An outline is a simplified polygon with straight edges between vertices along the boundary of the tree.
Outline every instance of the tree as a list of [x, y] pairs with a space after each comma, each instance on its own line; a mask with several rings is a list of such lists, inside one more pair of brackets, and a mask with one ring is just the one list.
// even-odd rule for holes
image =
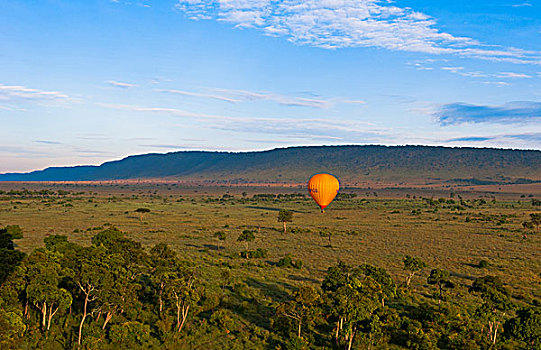
[[383, 308], [385, 305], [385, 298], [393, 298], [396, 294], [396, 286], [392, 277], [388, 274], [386, 270], [382, 268], [367, 264], [363, 264], [358, 267], [359, 272], [366, 276], [368, 276], [372, 278], [380, 285], [382, 293], [381, 297], [381, 301]]
[[154, 290], [155, 290], [158, 297], [158, 305], [159, 315], [162, 316], [165, 294], [166, 287], [168, 287], [175, 275], [173, 268], [178, 264], [176, 257], [176, 253], [172, 250], [164, 243], [159, 243], [151, 249], [150, 263], [151, 267], [150, 280]]
[[444, 270], [437, 269], [433, 269], [427, 279], [427, 283], [433, 285], [437, 285], [439, 290], [438, 307], [441, 307], [441, 303], [443, 296], [443, 287], [452, 287], [452, 284], [449, 279], [449, 272]]
[[255, 236], [252, 230], [244, 230], [241, 235], [240, 234], [237, 240], [237, 241], [241, 242], [244, 241], [246, 245], [246, 251], [248, 251], [248, 243], [255, 240]]
[[477, 278], [469, 289], [469, 292], [473, 294], [479, 294], [483, 301], [482, 305], [477, 310], [478, 315], [487, 320], [488, 326], [488, 337], [493, 344], [496, 344], [498, 330], [502, 320], [508, 311], [513, 309], [513, 305], [509, 293], [498, 276], [486, 276]]
[[24, 322], [21, 314], [16, 312], [4, 310], [3, 308], [0, 308], [0, 349], [8, 349], [21, 348], [19, 341], [23, 337], [27, 327]]
[[114, 227], [111, 227], [100, 232], [92, 238], [92, 244], [98, 248], [105, 248], [108, 259], [107, 260], [109, 271], [110, 279], [104, 280], [97, 292], [96, 309], [98, 313], [97, 320], [104, 313], [104, 321], [102, 327], [103, 330], [114, 315], [122, 314], [127, 310], [134, 307], [138, 301], [137, 298], [137, 293], [140, 288], [140, 284], [133, 282], [147, 270], [148, 255], [144, 251], [141, 244], [126, 237], [123, 232]]
[[190, 309], [194, 304], [198, 302], [201, 297], [201, 292], [197, 287], [197, 281], [194, 270], [184, 266], [178, 265], [173, 268], [172, 274], [168, 285], [166, 288], [168, 298], [174, 306], [176, 311], [176, 326], [175, 328], [177, 332], [181, 332], [187, 318]]
[[137, 321], [129, 321], [121, 324], [116, 324], [111, 327], [109, 334], [113, 347], [117, 349], [145, 349], [154, 348], [158, 346], [157, 344], [152, 344], [151, 329], [148, 324], [143, 324]]
[[293, 212], [289, 210], [283, 210], [283, 209], [279, 211], [278, 216], [278, 222], [282, 222], [283, 224], [283, 232], [286, 233], [287, 229], [286, 223], [289, 222], [291, 222], [293, 217]]
[[530, 222], [534, 225], [535, 225], [537, 231], [539, 231], [539, 229], [541, 225], [541, 214], [539, 213], [531, 213], [530, 215], [531, 219]]
[[370, 333], [375, 327], [365, 327], [366, 325], [371, 324], [375, 316], [374, 312], [382, 305], [381, 302], [385, 295], [381, 285], [371, 276], [363, 274], [370, 268], [362, 267], [354, 269], [341, 262], [336, 266], [330, 267], [322, 285], [328, 310], [335, 319], [336, 323], [335, 333], [334, 337], [336, 342], [340, 343], [340, 335], [342, 333], [346, 349], [351, 349], [357, 332], [366, 329]]
[[42, 316], [41, 323], [43, 331], [48, 331], [51, 325], [51, 321], [54, 315], [61, 309], [66, 309], [70, 307], [72, 303], [72, 296], [66, 289], [59, 287], [62, 278], [64, 273], [61, 266], [58, 262], [58, 255], [53, 252], [42, 249], [36, 249], [28, 258], [24, 265], [25, 273], [27, 282], [26, 289], [26, 296], [29, 303], [33, 305], [41, 312]]
[[409, 275], [406, 279], [406, 287], [410, 285], [412, 279], [417, 272], [427, 267], [427, 264], [417, 257], [405, 256], [403, 260], [404, 266], [404, 270], [405, 270], [409, 271]]
[[277, 313], [294, 320], [297, 324], [297, 337], [301, 339], [301, 332], [302, 324], [305, 323], [310, 322], [315, 312], [315, 308], [320, 300], [320, 294], [312, 287], [306, 286], [302, 286], [293, 293], [293, 299], [285, 303], [280, 304], [277, 309]]
[[520, 309], [517, 313], [515, 317], [507, 321], [504, 325], [505, 333], [515, 338], [523, 341], [532, 349], [541, 349], [541, 304], [537, 303], [532, 306]]
[[145, 213], [149, 213], [150, 211], [150, 209], [146, 208], [137, 208], [135, 211], [135, 212], [140, 214], [140, 221], [143, 221], [143, 216]]
[[332, 236], [332, 232], [329, 230], [325, 231], [320, 231], [320, 237], [327, 237], [328, 239], [328, 243], [326, 247], [332, 248], [331, 237]]
[[114, 284], [115, 275], [114, 271], [118, 269], [118, 264], [114, 263], [118, 261], [116, 254], [110, 254], [102, 244], [98, 247], [92, 246], [80, 250], [77, 255], [77, 263], [72, 268], [73, 281], [79, 290], [83, 299], [82, 319], [79, 325], [78, 340], [79, 346], [82, 340], [83, 326], [86, 319], [91, 313], [99, 308], [98, 298], [100, 295], [100, 290], [111, 288]]
[[218, 242], [218, 243], [217, 247], [219, 251], [220, 250], [221, 242], [226, 240], [226, 235], [225, 231], [218, 231], [214, 233], [214, 237], [216, 237]]
[[3, 230], [10, 236], [12, 240], [15, 239], [22, 239], [23, 237], [23, 232], [22, 228], [18, 225], [7, 225]]
[[1, 287], [7, 278], [15, 269], [26, 255], [22, 252], [15, 250], [13, 240], [22, 238], [22, 232], [19, 226], [13, 225], [15, 226], [7, 226], [4, 228], [0, 229], [0, 285]]

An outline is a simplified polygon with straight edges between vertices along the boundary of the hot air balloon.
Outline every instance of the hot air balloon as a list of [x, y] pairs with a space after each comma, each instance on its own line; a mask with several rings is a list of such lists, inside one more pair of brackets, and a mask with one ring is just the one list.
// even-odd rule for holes
[[320, 207], [322, 212], [324, 212], [324, 209], [330, 204], [337, 194], [339, 190], [339, 182], [336, 177], [332, 175], [324, 173], [320, 173], [322, 174], [317, 174], [311, 177], [308, 183], [308, 189], [311, 196]]

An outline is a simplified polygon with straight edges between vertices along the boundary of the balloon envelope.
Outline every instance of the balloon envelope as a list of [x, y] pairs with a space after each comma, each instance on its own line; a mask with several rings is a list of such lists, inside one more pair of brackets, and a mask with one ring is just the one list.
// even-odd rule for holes
[[337, 179], [333, 176], [329, 174], [321, 173], [323, 174], [317, 174], [311, 177], [308, 183], [308, 189], [311, 196], [321, 208], [322, 211], [330, 204], [337, 194], [339, 190], [339, 183]]

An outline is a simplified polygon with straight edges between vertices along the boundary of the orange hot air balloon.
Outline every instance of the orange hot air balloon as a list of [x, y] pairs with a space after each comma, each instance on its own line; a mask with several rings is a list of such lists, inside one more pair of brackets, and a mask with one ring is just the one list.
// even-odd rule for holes
[[320, 173], [322, 174], [317, 174], [311, 177], [308, 183], [308, 189], [311, 196], [320, 207], [322, 212], [324, 212], [324, 209], [330, 204], [337, 194], [339, 190], [339, 182], [336, 177], [332, 175], [324, 173]]

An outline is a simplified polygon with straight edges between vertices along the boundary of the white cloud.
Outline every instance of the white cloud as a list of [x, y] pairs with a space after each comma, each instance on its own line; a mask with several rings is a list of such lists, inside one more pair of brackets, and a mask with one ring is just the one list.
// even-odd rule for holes
[[510, 84], [506, 82], [500, 81], [484, 81], [483, 84], [487, 85], [491, 85], [499, 87], [509, 86]]
[[282, 1], [266, 0], [179, 0], [176, 7], [194, 19], [214, 19], [230, 23], [239, 28], [255, 28], [271, 36], [286, 36], [292, 43], [330, 49], [352, 47], [377, 47], [391, 50], [417, 52], [433, 54], [452, 54], [483, 59], [516, 63], [541, 64], [540, 53], [512, 48], [495, 48], [484, 45], [471, 38], [457, 36], [437, 30], [435, 19], [407, 7], [393, 6], [389, 0], [286, 0]]
[[[452, 73], [467, 77], [480, 78], [487, 78], [508, 79], [512, 79], [531, 78], [531, 76], [527, 74], [522, 73], [510, 72], [502, 72], [495, 74], [490, 74], [477, 71], [466, 71], [464, 67], [441, 67], [441, 69]], [[509, 84], [500, 81], [500, 85], [507, 85]]]
[[442, 70], [445, 70], [458, 75], [466, 77], [472, 77], [474, 78], [487, 77], [491, 75], [476, 71], [467, 71], [462, 67], [441, 67]]
[[353, 99], [341, 98], [324, 99], [320, 98], [310, 98], [267, 92], [260, 92], [244, 90], [240, 90], [217, 88], [213, 88], [211, 93], [205, 93], [181, 90], [156, 90], [161, 92], [174, 94], [193, 97], [208, 98], [220, 100], [233, 103], [256, 101], [272, 101], [285, 106], [307, 107], [318, 108], [329, 108], [339, 104], [365, 104], [365, 101]]
[[516, 8], [523, 7], [532, 7], [532, 4], [527, 2], [522, 2], [524, 3], [514, 4], [510, 6]]
[[231, 96], [239, 100], [249, 101], [264, 100], [274, 101], [282, 105], [307, 107], [322, 108], [327, 108], [331, 107], [335, 104], [330, 100], [310, 98], [291, 96], [267, 92], [258, 92], [243, 90], [217, 89], [215, 91]]
[[498, 78], [531, 78], [531, 76], [526, 74], [521, 73], [509, 72], [502, 72], [497, 75]]
[[102, 107], [141, 113], [154, 114], [161, 114], [190, 119], [198, 121], [206, 124], [208, 128], [215, 129], [248, 133], [252, 134], [256, 131], [258, 133], [273, 134], [291, 137], [299, 137], [309, 135], [313, 135], [321, 137], [337, 137], [341, 138], [345, 136], [356, 137], [370, 137], [374, 136], [383, 137], [388, 130], [375, 127], [370, 123], [361, 121], [349, 120], [342, 121], [331, 117], [325, 118], [300, 118], [282, 117], [274, 118], [252, 117], [237, 117], [196, 113], [174, 108], [162, 107], [148, 107], [132, 105], [116, 104], [100, 104]]
[[38, 101], [57, 100], [64, 100], [69, 98], [66, 94], [56, 91], [47, 91], [30, 88], [22, 86], [5, 85], [0, 83], [0, 99], [5, 101], [10, 100], [21, 99]]
[[113, 86], [122, 88], [126, 88], [137, 87], [138, 85], [130, 83], [122, 82], [111, 80], [110, 80], [106, 82]]
[[158, 91], [166, 93], [175, 94], [184, 96], [197, 97], [208, 98], [215, 99], [232, 103], [239, 102], [240, 102], [240, 100], [231, 98], [230, 97], [214, 94], [200, 93], [188, 91], [171, 89], [166, 89], [164, 90], [158, 90]]

